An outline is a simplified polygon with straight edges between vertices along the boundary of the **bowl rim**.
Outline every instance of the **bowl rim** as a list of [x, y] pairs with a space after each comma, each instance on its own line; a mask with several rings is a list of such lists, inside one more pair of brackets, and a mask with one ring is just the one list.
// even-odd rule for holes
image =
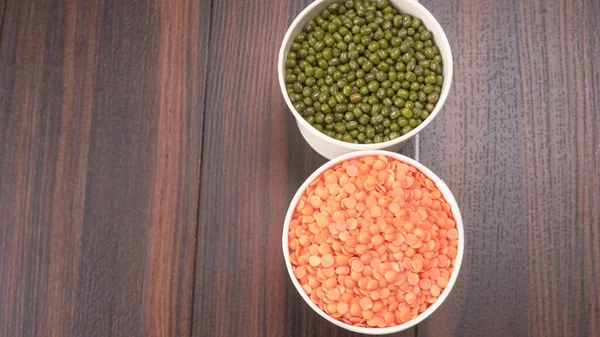
[[390, 0], [390, 5], [396, 7], [395, 1], [405, 2], [415, 7], [419, 14], [421, 21], [425, 16], [430, 23], [427, 27], [431, 32], [434, 29], [440, 32], [432, 34], [441, 53], [442, 47], [448, 50], [447, 58], [442, 57], [443, 67], [447, 72], [438, 101], [428, 118], [410, 132], [395, 139], [384, 142], [372, 144], [359, 144], [344, 142], [328, 136], [317, 130], [311, 125], [297, 112], [289, 98], [285, 86], [285, 63], [287, 52], [285, 47], [287, 43], [292, 37], [292, 33], [295, 29], [305, 17], [310, 15], [316, 7], [324, 3], [328, 3], [341, 2], [341, 0], [316, 0], [309, 5], [297, 16], [289, 27], [283, 39], [280, 49], [278, 59], [278, 76], [281, 92], [288, 107], [291, 111], [299, 124], [307, 129], [315, 136], [321, 140], [337, 146], [353, 150], [374, 150], [389, 147], [406, 141], [416, 135], [432, 122], [439, 113], [443, 106], [449, 94], [452, 83], [453, 75], [453, 60], [451, 48], [445, 32], [435, 17], [421, 4], [415, 0]]
[[[297, 291], [308, 305], [318, 314], [332, 323], [350, 331], [366, 334], [388, 334], [402, 331], [417, 325], [437, 310], [449, 295], [458, 277], [464, 253], [465, 239], [463, 222], [458, 205], [452, 193], [444, 181], [424, 165], [409, 157], [393, 152], [382, 150], [371, 150], [351, 152], [335, 158], [322, 165], [309, 176], [299, 188], [291, 201], [283, 224], [282, 243], [283, 253], [288, 274]], [[404, 323], [390, 327], [382, 328], [359, 327], [344, 323], [330, 316], [317, 306], [309, 297], [302, 288], [294, 274], [289, 255], [288, 237], [289, 227], [296, 206], [301, 196], [312, 181], [331, 167], [346, 160], [367, 156], [379, 156], [381, 155], [390, 157], [415, 167], [433, 181], [450, 207], [454, 216], [459, 234], [457, 254], [452, 274], [447, 286], [435, 302], [428, 307], [425, 311], [419, 314], [413, 319]]]

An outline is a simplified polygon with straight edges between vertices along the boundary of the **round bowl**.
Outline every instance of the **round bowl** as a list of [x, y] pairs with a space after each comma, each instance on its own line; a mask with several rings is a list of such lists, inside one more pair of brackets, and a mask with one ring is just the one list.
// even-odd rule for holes
[[416, 135], [428, 125], [437, 115], [446, 101], [451, 85], [453, 73], [453, 64], [451, 50], [447, 37], [439, 23], [429, 11], [415, 0], [389, 0], [390, 5], [402, 12], [420, 18], [425, 26], [431, 31], [435, 42], [439, 49], [442, 60], [444, 81], [439, 99], [429, 117], [409, 133], [390, 141], [374, 144], [358, 144], [343, 142], [325, 135], [314, 128], [297, 112], [288, 96], [284, 79], [285, 69], [285, 62], [293, 39], [297, 33], [301, 31], [305, 23], [316, 16], [331, 3], [338, 2], [342, 4], [343, 0], [316, 0], [302, 11], [291, 24], [282, 42], [278, 62], [278, 75], [281, 91], [289, 108], [295, 116], [300, 132], [309, 145], [317, 152], [326, 158], [331, 159], [343, 154], [354, 151], [383, 149], [397, 152], [407, 140]]
[[[288, 273], [297, 291], [308, 305], [321, 316], [330, 322], [349, 331], [366, 334], [389, 334], [405, 330], [414, 326], [424, 320], [440, 307], [451, 291], [457, 279], [463, 257], [465, 241], [464, 230], [463, 224], [459, 208], [453, 195], [445, 183], [428, 168], [416, 161], [408, 157], [393, 152], [377, 150], [348, 153], [326, 163], [316, 170], [299, 188], [291, 202], [286, 215], [283, 227], [282, 243], [283, 253]], [[346, 160], [366, 156], [378, 156], [380, 155], [387, 156], [415, 167], [433, 181], [442, 194], [446, 201], [451, 207], [452, 213], [454, 217], [459, 235], [458, 242], [457, 254], [452, 274], [447, 286], [440, 295], [437, 301], [432, 304], [423, 312], [410, 321], [392, 327], [380, 328], [359, 327], [347, 324], [336, 319], [330, 316], [317, 306], [310, 298], [302, 288], [294, 274], [289, 254], [288, 238], [289, 226], [296, 206], [302, 195], [309, 184], [331, 167]]]

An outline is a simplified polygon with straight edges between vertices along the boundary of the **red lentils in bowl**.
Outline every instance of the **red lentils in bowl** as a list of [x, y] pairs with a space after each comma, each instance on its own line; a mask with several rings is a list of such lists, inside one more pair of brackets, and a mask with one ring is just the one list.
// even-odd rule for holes
[[[356, 328], [390, 328], [410, 322], [437, 302], [449, 283], [454, 281], [459, 270], [454, 271], [462, 258], [461, 229], [457, 225], [457, 206], [452, 207], [438, 186], [431, 178], [440, 180], [428, 170], [429, 175], [416, 167], [421, 165], [405, 157], [383, 151], [370, 151], [374, 155], [349, 154], [347, 159], [334, 160], [335, 164], [322, 169], [299, 194], [284, 237], [287, 241], [287, 251], [294, 279], [311, 302], [327, 315], [337, 321]], [[456, 204], [450, 193], [452, 204]]]

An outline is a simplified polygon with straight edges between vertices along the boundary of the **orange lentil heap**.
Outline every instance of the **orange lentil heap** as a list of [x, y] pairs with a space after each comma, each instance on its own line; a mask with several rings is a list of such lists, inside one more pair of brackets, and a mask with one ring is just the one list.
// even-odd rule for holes
[[298, 202], [289, 229], [289, 244], [290, 258], [295, 276], [310, 299], [329, 315], [345, 323], [357, 326], [388, 327], [411, 320], [437, 300], [449, 281], [457, 254], [458, 234], [450, 206], [434, 183], [413, 166], [385, 156], [368, 156], [342, 162], [329, 169], [310, 184]]

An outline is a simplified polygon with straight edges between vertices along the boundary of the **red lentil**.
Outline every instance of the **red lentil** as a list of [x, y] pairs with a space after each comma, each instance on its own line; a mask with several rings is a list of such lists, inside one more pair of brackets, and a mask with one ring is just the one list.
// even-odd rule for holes
[[411, 320], [437, 300], [443, 290], [448, 284], [456, 256], [459, 236], [451, 209], [434, 183], [413, 166], [385, 156], [367, 156], [342, 162], [329, 169], [311, 183], [297, 203], [289, 229], [289, 248], [294, 274], [311, 300], [329, 315], [343, 322], [357, 326], [384, 327], [396, 325]]

